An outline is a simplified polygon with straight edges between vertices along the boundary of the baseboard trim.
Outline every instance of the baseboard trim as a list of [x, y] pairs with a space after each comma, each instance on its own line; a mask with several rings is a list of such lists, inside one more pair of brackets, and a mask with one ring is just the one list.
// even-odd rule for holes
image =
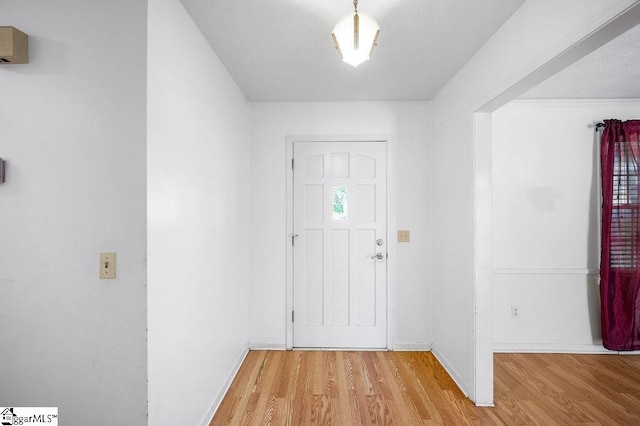
[[495, 404], [491, 403], [475, 403], [473, 404], [477, 407], [486, 407], [491, 408], [495, 407]]
[[636, 350], [634, 351], [621, 351], [617, 352], [617, 354], [622, 355], [640, 355], [640, 350]]
[[540, 344], [520, 343], [516, 344], [504, 343], [494, 344], [494, 353], [560, 353], [583, 354], [615, 354], [618, 352], [608, 350], [601, 345], [595, 344]]
[[465, 386], [463, 381], [461, 377], [457, 372], [441, 353], [436, 349], [432, 348], [431, 352], [453, 380], [455, 383], [465, 396], [473, 401], [473, 398], [470, 397], [471, 394], [470, 389]]
[[575, 268], [494, 268], [492, 271], [494, 275], [585, 275], [589, 276], [594, 275], [599, 275], [599, 269]]
[[293, 350], [300, 351], [334, 351], [338, 352], [345, 351], [368, 351], [372, 352], [381, 351], [387, 351], [388, 349], [383, 347], [377, 348], [369, 348], [347, 347], [294, 347]]
[[427, 352], [432, 350], [432, 345], [424, 343], [404, 342], [396, 342], [393, 346], [393, 351], [425, 351]]
[[202, 423], [201, 421], [201, 426], [208, 426], [211, 422], [224, 397], [228, 391], [232, 383], [247, 355], [250, 349], [247, 346], [243, 351], [227, 379], [223, 387], [217, 396], [212, 405], [210, 409], [204, 417]]
[[249, 350], [286, 350], [286, 344], [282, 343], [259, 342], [249, 342], [248, 345]]

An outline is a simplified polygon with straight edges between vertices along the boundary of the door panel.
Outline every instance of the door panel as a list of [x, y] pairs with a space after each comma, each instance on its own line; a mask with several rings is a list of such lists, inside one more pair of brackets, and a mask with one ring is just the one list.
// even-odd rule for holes
[[[294, 142], [294, 228], [293, 267], [295, 320], [293, 326], [293, 346], [300, 347], [385, 348], [386, 341], [386, 142]], [[375, 258], [376, 253], [382, 253], [381, 258]]]

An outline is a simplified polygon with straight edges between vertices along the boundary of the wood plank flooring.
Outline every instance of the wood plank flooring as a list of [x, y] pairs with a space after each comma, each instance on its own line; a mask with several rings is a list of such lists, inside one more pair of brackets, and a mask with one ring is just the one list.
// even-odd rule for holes
[[478, 408], [464, 396], [433, 355], [428, 352], [286, 351], [250, 351], [210, 424], [219, 425], [417, 425], [425, 424], [468, 425], [566, 425], [575, 424], [640, 425], [640, 356], [545, 354], [496, 354], [494, 358], [495, 368], [495, 408]]

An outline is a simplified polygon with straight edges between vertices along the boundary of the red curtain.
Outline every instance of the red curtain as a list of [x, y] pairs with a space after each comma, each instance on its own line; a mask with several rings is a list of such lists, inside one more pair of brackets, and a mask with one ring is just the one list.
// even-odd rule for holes
[[601, 314], [603, 343], [606, 348], [618, 351], [640, 350], [640, 176], [640, 120], [630, 120], [625, 122], [607, 119], [601, 141], [602, 192], [602, 238], [600, 275], [601, 279]]

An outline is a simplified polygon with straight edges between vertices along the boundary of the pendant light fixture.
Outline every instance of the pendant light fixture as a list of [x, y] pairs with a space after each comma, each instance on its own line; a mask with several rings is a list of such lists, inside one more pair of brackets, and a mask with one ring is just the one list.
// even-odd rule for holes
[[377, 45], [377, 41], [380, 31], [380, 27], [374, 19], [364, 14], [358, 13], [358, 0], [353, 0], [354, 13], [346, 15], [338, 21], [333, 30], [332, 36], [335, 44], [335, 47], [341, 55], [343, 61], [355, 67], [369, 59], [373, 48]]

